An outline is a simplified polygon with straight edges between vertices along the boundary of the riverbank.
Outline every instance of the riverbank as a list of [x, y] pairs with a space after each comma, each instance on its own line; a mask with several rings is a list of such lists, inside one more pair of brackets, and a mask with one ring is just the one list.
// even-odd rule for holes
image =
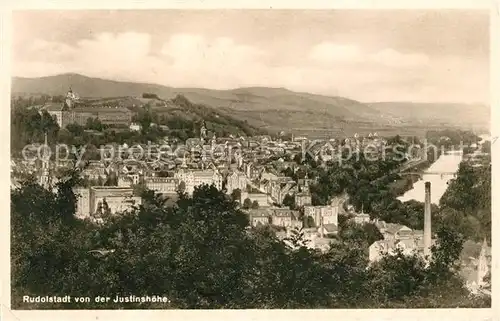
[[[449, 181], [454, 178], [454, 175], [447, 173], [456, 173], [458, 170], [463, 158], [463, 153], [459, 152], [448, 152], [441, 155], [428, 169], [424, 171], [422, 178], [413, 184], [413, 188], [404, 193], [402, 196], [398, 197], [400, 201], [405, 202], [413, 199], [423, 203], [425, 196], [424, 189], [425, 182], [431, 182], [431, 202], [438, 205], [441, 198], [448, 187]], [[436, 173], [443, 172], [447, 174], [436, 174]], [[432, 174], [424, 174], [426, 173], [434, 173]]]
[[[402, 175], [400, 179], [398, 179], [392, 183], [389, 184], [389, 189], [395, 197], [399, 197], [403, 195], [410, 190], [413, 189], [413, 185], [421, 179], [420, 175]], [[430, 166], [434, 163], [430, 161], [427, 161], [414, 167], [413, 170], [415, 172], [420, 172], [428, 170]]]

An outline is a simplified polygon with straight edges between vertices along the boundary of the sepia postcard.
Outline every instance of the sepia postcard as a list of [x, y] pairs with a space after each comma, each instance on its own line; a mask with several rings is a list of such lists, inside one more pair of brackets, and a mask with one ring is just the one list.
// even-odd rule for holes
[[5, 167], [4, 224], [5, 271], [2, 275], [2, 316], [5, 320], [126, 318], [129, 313], [165, 318], [289, 319], [313, 317], [360, 319], [494, 319], [493, 283], [495, 266], [492, 205], [492, 164], [496, 139], [493, 119], [499, 106], [495, 92], [495, 35], [499, 17], [494, 2], [478, 7], [378, 7], [368, 1], [362, 7], [238, 7], [233, 5], [209, 7], [201, 3], [187, 7], [89, 7], [13, 8], [3, 20], [4, 106], [11, 106], [5, 125]]

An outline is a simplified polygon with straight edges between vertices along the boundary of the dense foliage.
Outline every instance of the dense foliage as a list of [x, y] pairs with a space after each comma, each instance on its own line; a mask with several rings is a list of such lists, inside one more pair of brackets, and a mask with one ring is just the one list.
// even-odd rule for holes
[[456, 178], [450, 182], [449, 186], [440, 201], [439, 223], [445, 226], [452, 226], [469, 239], [481, 242], [484, 237], [491, 243], [491, 166], [473, 167], [464, 161], [460, 166]]
[[[426, 267], [419, 257], [398, 255], [385, 258], [367, 269], [366, 245], [374, 235], [371, 227], [352, 233], [343, 232], [326, 253], [307, 248], [300, 231], [293, 232], [287, 243], [280, 241], [271, 227], [248, 228], [248, 216], [238, 209], [237, 203], [213, 186], [203, 186], [196, 189], [191, 198], [181, 192], [173, 206], [167, 206], [164, 200], [147, 190], [143, 192], [143, 204], [132, 211], [109, 217], [101, 225], [75, 219], [75, 196], [70, 189], [75, 179], [69, 179], [60, 184], [54, 194], [29, 181], [11, 193], [12, 224], [12, 308], [267, 308], [315, 308], [424, 307], [489, 306], [488, 300], [469, 298], [455, 274], [448, 269], [461, 248], [461, 239], [453, 233], [443, 232], [435, 249], [432, 263]], [[22, 295], [97, 296], [160, 295], [169, 297], [170, 303], [152, 304], [127, 303], [119, 305], [112, 303], [95, 303], [47, 304], [22, 304]], [[95, 256], [88, 252], [97, 249], [115, 250], [106, 254]]]

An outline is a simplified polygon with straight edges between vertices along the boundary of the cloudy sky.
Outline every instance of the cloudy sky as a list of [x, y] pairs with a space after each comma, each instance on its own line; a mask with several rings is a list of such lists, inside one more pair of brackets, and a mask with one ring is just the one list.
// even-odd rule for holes
[[291, 90], [343, 96], [362, 101], [404, 101], [487, 102], [489, 94], [489, 32], [488, 13], [479, 11], [443, 11], [303, 10], [241, 10], [221, 11], [144, 10], [140, 11], [28, 11], [13, 13], [13, 76], [36, 77], [71, 72], [108, 79], [155, 83], [176, 87], [201, 87], [219, 89], [254, 86], [284, 87]]

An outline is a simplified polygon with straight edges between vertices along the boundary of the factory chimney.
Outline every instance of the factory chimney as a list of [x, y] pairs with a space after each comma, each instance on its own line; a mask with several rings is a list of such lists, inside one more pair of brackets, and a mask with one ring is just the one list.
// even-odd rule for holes
[[324, 226], [323, 215], [321, 212], [320, 217], [320, 234], [321, 238], [324, 238]]
[[424, 220], [424, 240], [423, 238], [424, 244], [424, 256], [430, 257], [431, 253], [431, 182], [425, 182], [425, 197]]

